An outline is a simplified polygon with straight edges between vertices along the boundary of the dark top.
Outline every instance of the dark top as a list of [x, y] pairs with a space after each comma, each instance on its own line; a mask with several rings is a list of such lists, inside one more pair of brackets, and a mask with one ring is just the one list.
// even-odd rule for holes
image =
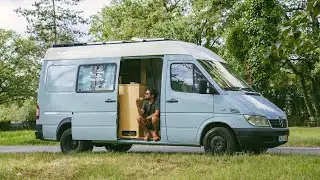
[[157, 100], [154, 101], [154, 103], [150, 104], [149, 101], [145, 100], [143, 103], [142, 108], [144, 111], [144, 112], [143, 116], [145, 117], [149, 116], [155, 112], [155, 110], [160, 110], [160, 108], [159, 101]]

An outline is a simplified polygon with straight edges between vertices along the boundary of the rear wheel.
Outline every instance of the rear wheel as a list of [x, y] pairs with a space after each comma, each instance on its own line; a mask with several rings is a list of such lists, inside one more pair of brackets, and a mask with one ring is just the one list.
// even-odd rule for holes
[[65, 130], [62, 135], [60, 139], [60, 147], [63, 153], [67, 154], [72, 153], [79, 153], [87, 151], [92, 151], [93, 147], [92, 142], [90, 141], [77, 140], [73, 140], [72, 137], [71, 128]]
[[229, 154], [233, 153], [236, 149], [235, 147], [236, 147], [234, 138], [232, 134], [227, 128], [221, 127], [215, 127], [208, 131], [205, 136], [203, 141], [204, 149], [206, 153], [215, 154]]
[[105, 148], [109, 151], [114, 152], [125, 152], [131, 149], [132, 145], [133, 144], [108, 144], [106, 146], [105, 144]]

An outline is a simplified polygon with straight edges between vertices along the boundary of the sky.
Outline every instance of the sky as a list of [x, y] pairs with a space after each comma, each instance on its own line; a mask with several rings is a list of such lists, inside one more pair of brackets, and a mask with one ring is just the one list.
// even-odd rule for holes
[[[11, 29], [24, 36], [26, 36], [26, 32], [25, 34], [27, 23], [24, 17], [19, 17], [14, 11], [14, 9], [16, 9], [20, 7], [25, 8], [32, 8], [32, 4], [37, 0], [0, 0], [0, 28], [5, 29]], [[101, 10], [104, 6], [109, 4], [110, 0], [84, 0], [74, 9], [84, 11], [83, 14], [84, 17], [89, 18], [90, 16], [95, 14]], [[83, 31], [88, 32], [89, 28], [89, 26], [82, 26], [80, 27]], [[81, 40], [83, 41], [87, 41], [89, 37], [85, 37]]]

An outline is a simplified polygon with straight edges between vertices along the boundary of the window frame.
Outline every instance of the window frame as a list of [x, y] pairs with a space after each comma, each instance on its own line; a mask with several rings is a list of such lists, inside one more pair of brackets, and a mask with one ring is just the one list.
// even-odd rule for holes
[[[174, 90], [172, 87], [172, 79], [171, 75], [172, 71], [172, 65], [177, 64], [189, 64], [193, 65], [192, 73], [192, 77], [193, 83], [192, 81], [193, 91], [195, 90], [194, 86], [195, 88], [194, 77], [195, 70], [194, 66], [195, 67], [197, 68], [200, 73], [201, 71], [201, 73], [207, 82], [213, 87], [212, 83], [211, 83], [201, 70], [192, 62], [174, 62], [176, 63], [171, 63], [170, 66], [170, 75], [169, 73], [170, 77], [170, 89], [175, 92], [184, 93], [196, 94], [200, 94], [202, 93], [194, 92], [186, 92]], [[204, 93], [207, 94], [209, 93]]]
[[[117, 63], [111, 62], [113, 63], [98, 63], [86, 64], [82, 64], [78, 65], [77, 74], [75, 90], [76, 93], [104, 93], [108, 92], [111, 93], [115, 91], [116, 84], [117, 70], [118, 66], [117, 68]], [[81, 71], [79, 71], [81, 66], [94, 66], [105, 65], [109, 65], [111, 64], [115, 65], [115, 73], [114, 78], [113, 89], [111, 90], [105, 90], [95, 91], [97, 90], [89, 91], [79, 91], [78, 88], [79, 72]]]
[[[50, 72], [50, 68], [54, 67], [65, 66], [63, 67], [70, 66], [74, 66], [74, 69], [77, 69], [76, 68], [77, 64], [76, 66], [76, 64], [51, 64], [47, 66], [44, 74], [44, 80], [45, 84], [44, 86], [45, 92], [49, 94], [64, 93], [72, 93], [74, 92], [73, 89], [76, 84], [72, 84], [74, 85], [70, 88], [70, 92], [69, 90], [67, 91], [49, 91], [48, 88], [48, 84], [52, 84], [50, 83], [49, 82], [48, 75], [49, 75], [51, 71]], [[74, 70], [75, 71], [77, 70]]]

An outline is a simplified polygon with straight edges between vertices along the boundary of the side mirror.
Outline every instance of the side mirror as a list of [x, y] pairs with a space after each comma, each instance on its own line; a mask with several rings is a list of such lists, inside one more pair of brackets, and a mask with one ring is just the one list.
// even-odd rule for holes
[[209, 94], [218, 94], [218, 92], [212, 87], [207, 88], [209, 89]]
[[199, 93], [202, 94], [206, 94], [207, 92], [208, 86], [207, 85], [207, 81], [205, 80], [200, 80], [199, 85]]
[[199, 85], [199, 93], [202, 94], [217, 94], [217, 91], [213, 88], [215, 87], [208, 87], [207, 83], [208, 84], [209, 83], [205, 80], [200, 80]]

